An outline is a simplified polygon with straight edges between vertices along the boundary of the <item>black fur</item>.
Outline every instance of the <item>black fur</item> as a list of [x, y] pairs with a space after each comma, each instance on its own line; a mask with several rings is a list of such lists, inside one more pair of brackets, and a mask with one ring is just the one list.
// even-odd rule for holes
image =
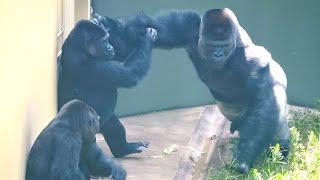
[[161, 12], [155, 15], [155, 21], [158, 32], [158, 38], [154, 44], [154, 47], [165, 48], [165, 49], [185, 47], [189, 45], [190, 43], [198, 41], [199, 37], [199, 28], [201, 20], [200, 16], [196, 12], [190, 11], [184, 10], [186, 11], [178, 11], [173, 10], [169, 11], [165, 11]]
[[[238, 162], [238, 170], [242, 172], [247, 172], [259, 154], [265, 150], [271, 144], [280, 143], [285, 150], [284, 152], [285, 156], [289, 147], [289, 135], [288, 124], [286, 118], [286, 76], [282, 69], [272, 58], [269, 52], [262, 47], [254, 45], [245, 30], [241, 27], [232, 11], [228, 9], [220, 10], [208, 10], [205, 14], [206, 21], [202, 20], [201, 24], [200, 16], [191, 11], [172, 11], [160, 16], [156, 16], [155, 19], [160, 26], [159, 33], [159, 38], [155, 43], [155, 47], [166, 48], [184, 47], [197, 71], [199, 78], [205, 83], [216, 100], [221, 111], [228, 119], [232, 121], [231, 128], [231, 132], [238, 130], [240, 134], [240, 141], [238, 147], [239, 152], [236, 155]], [[212, 13], [218, 14], [223, 12], [228, 14], [228, 18], [232, 25], [232, 31], [228, 30], [234, 34], [235, 46], [231, 55], [227, 57], [225, 63], [217, 65], [211, 60], [212, 58], [200, 53], [202, 52], [211, 53], [211, 45], [205, 45], [217, 40], [223, 39], [224, 37], [217, 37], [209, 29], [219, 22], [211, 22], [210, 27], [206, 27], [210, 21]], [[216, 30], [222, 34], [228, 32]], [[224, 27], [231, 27], [227, 23]], [[200, 41], [204, 42], [202, 45]]]
[[[111, 59], [89, 55], [85, 49], [79, 47], [91, 36], [98, 40], [102, 37], [92, 30], [94, 29], [84, 25], [80, 26], [85, 22], [80, 21], [71, 32], [63, 45], [61, 57], [58, 63], [58, 108], [60, 109], [62, 105], [71, 99], [77, 98], [84, 101], [89, 105], [93, 107], [101, 117], [100, 122], [100, 130], [107, 142], [111, 150], [112, 154], [116, 157], [122, 157], [132, 153], [140, 153], [144, 147], [148, 147], [149, 142], [138, 142], [128, 143], [126, 139], [126, 133], [122, 124], [114, 113], [115, 106], [117, 101], [118, 88], [127, 88], [135, 86], [146, 75], [151, 63], [151, 58], [152, 44], [156, 35], [146, 31], [146, 27], [150, 25], [142, 20], [149, 18], [143, 14], [139, 14], [123, 20], [107, 18], [107, 17], [98, 19], [98, 27], [110, 33], [109, 41], [114, 48], [115, 56]], [[75, 33], [80, 31], [85, 33]]]
[[83, 102], [78, 100], [72, 100], [63, 106], [57, 115], [39, 135], [33, 145], [29, 154], [26, 169], [26, 180], [42, 180], [46, 179], [77, 180], [90, 180], [90, 175], [101, 176], [111, 176], [115, 179], [123, 180], [126, 176], [126, 172], [122, 167], [118, 165], [110, 158], [104, 155], [101, 149], [97, 145], [95, 139], [95, 134], [99, 132], [99, 117], [93, 109]]

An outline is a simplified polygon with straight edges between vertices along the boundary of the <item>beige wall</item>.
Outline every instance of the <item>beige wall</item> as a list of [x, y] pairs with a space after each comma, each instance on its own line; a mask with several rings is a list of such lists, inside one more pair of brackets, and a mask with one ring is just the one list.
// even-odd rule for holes
[[47, 123], [54, 117], [56, 109], [55, 86], [55, 80], [56, 60], [55, 56], [56, 46], [56, 22], [57, 2], [54, 0], [34, 0], [32, 1], [14, 0], [2, 1], [0, 5], [0, 20], [1, 24], [0, 33], [0, 103], [1, 108], [0, 119], [0, 179], [16, 180], [20, 179], [24, 179], [25, 159], [30, 146], [38, 134]]
[[[1, 108], [0, 119], [0, 179], [17, 180], [24, 179], [26, 158], [31, 146], [35, 139], [41, 131], [56, 114], [56, 65], [57, 43], [57, 32], [61, 25], [57, 23], [59, 18], [64, 17], [63, 24], [66, 37], [78, 18], [89, 18], [89, 0], [36, 0], [30, 1], [17, 0], [13, 0], [0, 3], [0, 20], [1, 24], [0, 33], [0, 104]], [[63, 9], [65, 11], [58, 16], [58, 1], [63, 2]]]

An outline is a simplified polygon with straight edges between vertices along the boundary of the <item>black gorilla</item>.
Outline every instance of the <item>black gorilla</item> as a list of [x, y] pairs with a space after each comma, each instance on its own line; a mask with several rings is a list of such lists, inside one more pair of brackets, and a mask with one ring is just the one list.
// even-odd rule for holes
[[216, 100], [219, 108], [226, 118], [232, 121], [231, 126], [231, 132], [238, 130], [240, 134], [240, 139], [236, 156], [238, 161], [237, 169], [242, 172], [247, 172], [259, 154], [266, 149], [268, 145], [278, 142], [284, 149], [284, 155], [288, 154], [289, 140], [289, 135], [288, 124], [286, 118], [286, 106], [287, 100], [286, 91], [287, 83], [286, 76], [279, 64], [272, 59], [271, 55], [264, 47], [253, 44], [250, 38], [244, 29], [240, 26], [236, 17], [232, 11], [228, 9], [211, 9], [206, 12], [201, 19], [197, 13], [189, 11], [170, 11], [155, 18], [159, 26], [158, 35], [158, 39], [155, 43], [155, 47], [167, 48], [184, 47], [197, 71], [199, 78], [205, 83]]
[[78, 100], [72, 100], [63, 106], [57, 115], [43, 131], [39, 135], [33, 145], [28, 158], [26, 172], [26, 180], [64, 179], [73, 180], [90, 180], [90, 175], [99, 176], [112, 176], [112, 178], [122, 180], [126, 178], [126, 172], [122, 167], [118, 165], [110, 158], [104, 155], [101, 149], [96, 145], [95, 134], [99, 132], [99, 120], [100, 118], [92, 108], [83, 102]]
[[153, 41], [156, 39], [156, 30], [152, 28], [148, 28], [150, 26], [147, 15], [139, 14], [124, 21], [101, 17], [95, 18], [91, 21], [83, 20], [78, 23], [71, 32], [63, 44], [61, 57], [58, 62], [58, 110], [65, 103], [72, 99], [79, 99], [84, 101], [89, 105], [93, 107], [101, 117], [100, 122], [100, 129], [112, 152], [115, 157], [122, 157], [129, 154], [142, 152], [143, 147], [148, 147], [149, 142], [137, 142], [127, 143], [125, 129], [117, 117], [114, 113], [115, 106], [117, 101], [117, 89], [133, 87], [146, 75], [151, 63], [151, 54]]

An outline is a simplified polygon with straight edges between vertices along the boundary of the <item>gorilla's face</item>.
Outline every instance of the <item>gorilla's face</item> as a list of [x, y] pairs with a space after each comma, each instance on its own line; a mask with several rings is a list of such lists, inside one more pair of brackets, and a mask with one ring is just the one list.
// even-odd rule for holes
[[214, 64], [214, 68], [220, 68], [224, 66], [228, 59], [233, 53], [236, 48], [236, 38], [231, 21], [227, 14], [224, 13], [223, 9], [214, 9], [206, 12], [202, 19], [200, 30], [200, 37], [198, 45], [200, 55], [206, 60]]
[[109, 43], [108, 36], [104, 36], [106, 37], [95, 38], [88, 40], [87, 45], [88, 43], [88, 48], [89, 54], [100, 59], [108, 60], [112, 60], [113, 59], [115, 55], [115, 51], [112, 45]]
[[83, 121], [81, 122], [82, 124], [80, 125], [82, 130], [82, 134], [85, 140], [88, 141], [94, 141], [95, 139], [95, 135], [100, 132], [100, 117], [97, 113], [93, 108], [86, 104], [83, 108], [82, 110], [83, 114], [82, 115]]
[[89, 36], [88, 34], [84, 34], [90, 38], [86, 38], [86, 42], [89, 54], [94, 57], [96, 57], [100, 59], [108, 60], [112, 60], [113, 59], [115, 55], [115, 51], [113, 46], [109, 43], [110, 34], [109, 33], [109, 29], [102, 24], [101, 25], [100, 21], [95, 18], [94, 18], [89, 22], [95, 26], [95, 28], [92, 28], [92, 32], [90, 32]]
[[100, 129], [100, 123], [99, 125], [100, 117], [90, 106], [90, 109], [88, 113], [88, 117], [86, 122], [88, 129], [89, 133], [87, 134], [92, 134], [94, 135], [98, 133], [99, 133]]
[[236, 43], [235, 39], [231, 38], [230, 39], [223, 41], [216, 41], [208, 39], [205, 40], [201, 39], [199, 41], [199, 45], [198, 45], [201, 56], [205, 58], [207, 60], [215, 64], [215, 66], [220, 67], [221, 67], [226, 63], [227, 59], [231, 56], [234, 51], [236, 47]]

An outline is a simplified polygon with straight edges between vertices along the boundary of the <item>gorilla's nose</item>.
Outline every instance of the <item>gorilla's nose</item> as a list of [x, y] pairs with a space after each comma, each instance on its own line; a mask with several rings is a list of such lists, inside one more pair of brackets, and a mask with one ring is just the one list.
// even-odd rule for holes
[[220, 51], [216, 51], [213, 53], [213, 57], [216, 58], [221, 58], [223, 55], [224, 54]]

